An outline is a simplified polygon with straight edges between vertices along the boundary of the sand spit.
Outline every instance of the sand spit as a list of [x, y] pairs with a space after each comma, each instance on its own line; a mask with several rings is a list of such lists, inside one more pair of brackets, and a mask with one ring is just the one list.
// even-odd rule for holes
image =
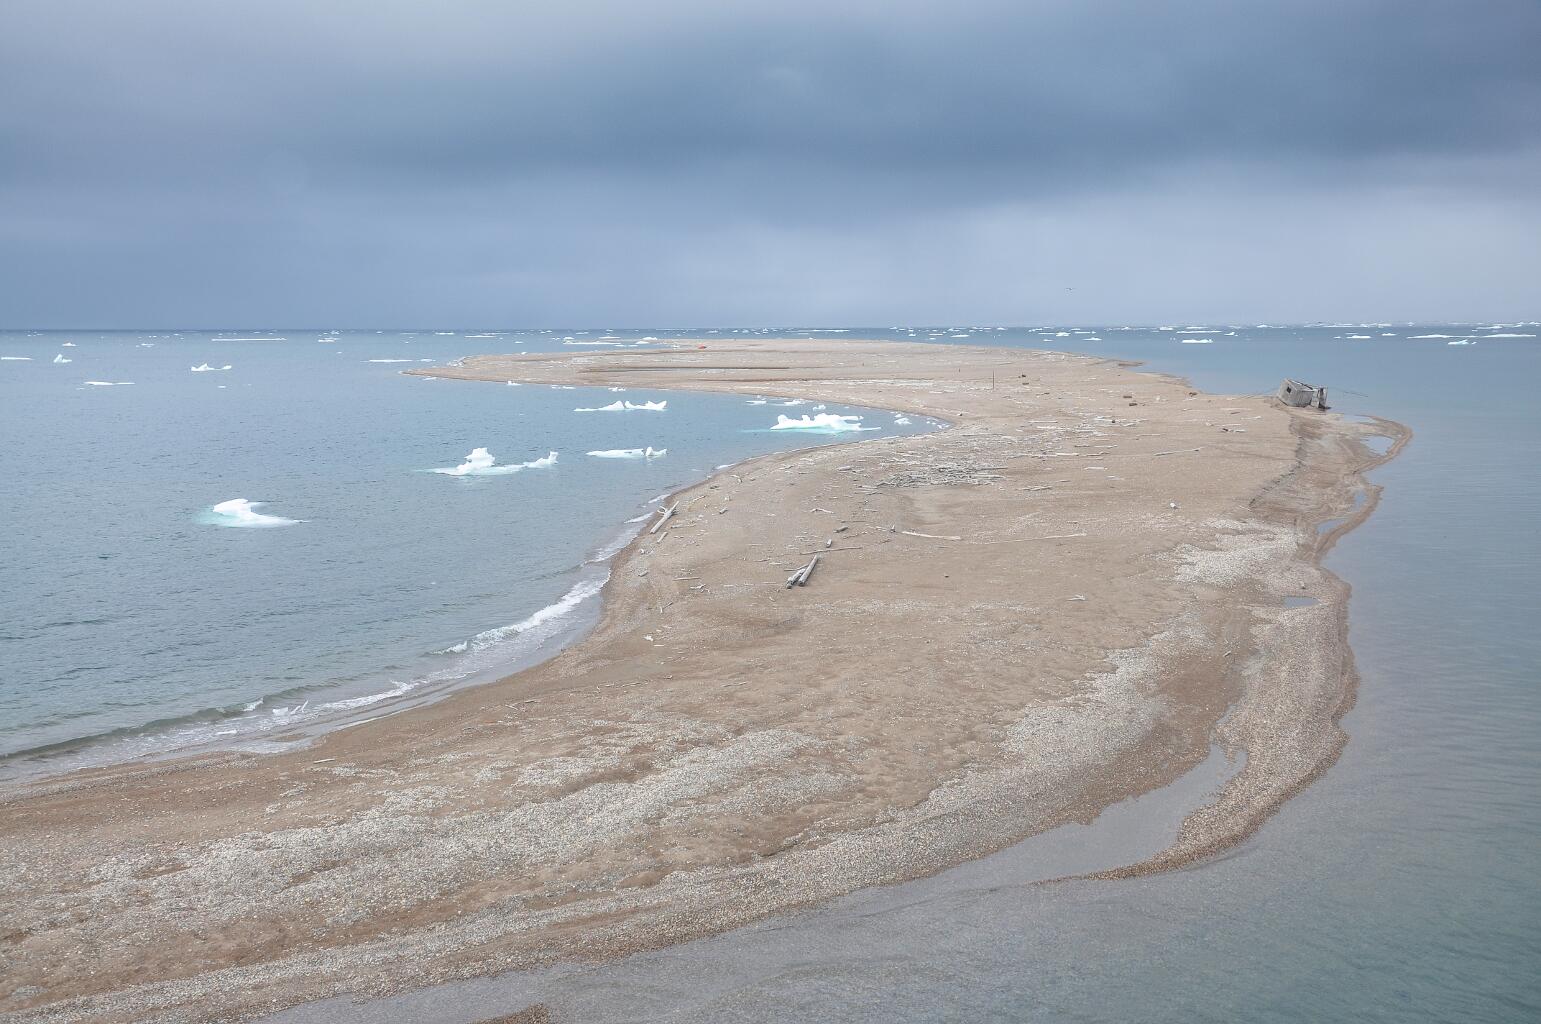
[[[490, 381], [714, 390], [880, 407], [948, 420], [951, 430], [761, 457], [679, 492], [677, 515], [619, 555], [596, 630], [547, 663], [432, 705], [328, 735], [310, 748], [279, 755], [229, 755], [91, 772], [10, 792], [0, 824], [0, 1010], [8, 1020], [225, 1020], [338, 993], [375, 994], [567, 957], [607, 956], [683, 940], [856, 889], [927, 874], [1167, 783], [1205, 759], [1212, 741], [1246, 764], [1209, 805], [1190, 814], [1175, 847], [1138, 871], [1182, 864], [1241, 839], [1336, 757], [1354, 678], [1344, 630], [1347, 587], [1317, 565], [1322, 549], [1374, 506], [1363, 470], [1381, 461], [1360, 438], [1404, 431], [1252, 398], [1213, 396], [1115, 362], [1056, 353], [909, 344], [771, 340], [688, 343], [665, 350], [483, 357], [415, 373]], [[807, 587], [785, 588], [786, 575], [818, 552], [822, 559]]]

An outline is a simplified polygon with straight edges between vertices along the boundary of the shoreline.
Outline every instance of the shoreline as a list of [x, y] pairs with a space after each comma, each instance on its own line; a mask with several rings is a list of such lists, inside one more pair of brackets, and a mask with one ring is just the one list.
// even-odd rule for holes
[[[464, 675], [441, 679], [428, 676], [412, 679], [406, 688], [394, 686], [382, 672], [374, 682], [385, 688], [359, 693], [352, 684], [300, 683], [291, 691], [262, 695], [243, 711], [254, 715], [274, 704], [324, 703], [333, 700], [359, 704], [325, 712], [321, 717], [248, 730], [223, 740], [217, 736], [159, 746], [153, 742], [193, 723], [239, 724], [243, 713], [234, 705], [199, 708], [186, 713], [92, 735], [66, 739], [0, 754], [0, 806], [17, 797], [66, 786], [80, 773], [130, 772], [175, 760], [198, 758], [207, 762], [255, 754], [271, 754], [304, 749], [331, 732], [353, 728], [385, 716], [410, 712], [464, 690], [489, 685], [548, 660], [587, 636], [604, 612], [602, 592], [591, 608], [587, 594], [576, 603], [574, 623], [495, 666], [468, 670]], [[645, 527], [656, 507], [675, 494], [705, 483], [720, 472], [736, 470], [764, 456], [754, 454], [736, 462], [721, 465], [639, 504], [640, 514], [615, 526], [595, 542], [583, 559], [568, 570], [574, 582], [551, 602], [529, 613], [536, 616], [567, 601], [576, 589], [586, 586], [585, 572], [598, 566], [604, 574], [599, 590], [607, 583], [615, 560]], [[844, 440], [837, 438], [805, 447], [860, 443], [871, 438], [857, 437]], [[858, 411], [887, 414], [894, 411], [865, 406]], [[510, 628], [492, 625], [485, 633]], [[460, 642], [475, 641], [480, 633]]]
[[[1347, 596], [1318, 560], [1347, 522], [1300, 552], [1299, 520], [1329, 519], [1407, 439], [1376, 459], [1355, 438], [1377, 432], [1252, 400], [1200, 395], [1177, 380], [1094, 357], [897, 343], [712, 342], [709, 349], [471, 359], [432, 376], [577, 380], [738, 392], [844, 401], [857, 392], [884, 394], [880, 405], [953, 423], [934, 433], [767, 455], [678, 490], [679, 500], [720, 505], [617, 554], [595, 632], [532, 671], [453, 695], [346, 739], [330, 733], [303, 753], [178, 766], [140, 778], [87, 780], [82, 793], [10, 803], [27, 820], [5, 827], [7, 856], [30, 866], [16, 836], [42, 837], [98, 800], [201, 805], [174, 777], [188, 772], [249, 808], [287, 788], [252, 841], [205, 803], [206, 822], [182, 827], [180, 865], [167, 872], [97, 835], [54, 842], [64, 863], [120, 879], [151, 906], [103, 913], [101, 924], [180, 932], [155, 908], [197, 881], [228, 886], [208, 855], [242, 856], [276, 901], [292, 888], [348, 912], [347, 892], [326, 876], [406, 872], [424, 896], [349, 911], [354, 927], [326, 925], [301, 908], [254, 908], [277, 934], [266, 946], [235, 936], [191, 970], [169, 961], [140, 985], [33, 991], [20, 1002], [131, 1019], [157, 1005], [206, 1015], [236, 1006], [213, 996], [237, 979], [282, 1003], [396, 985], [380, 958], [412, 950], [435, 965], [410, 986], [577, 955], [611, 955], [678, 941], [863, 887], [928, 874], [1171, 782], [1208, 754], [1210, 737], [1248, 755], [1234, 801], [1191, 830], [1211, 843], [1262, 807], [1260, 821], [1336, 756], [1353, 670], [1335, 621]], [[408, 852], [407, 838], [477, 842], [490, 817], [499, 836], [519, 822], [520, 850], [477, 853], [456, 879], [441, 879]], [[1287, 639], [1285, 688], [1305, 691], [1295, 706], [1261, 705], [1260, 669], [1224, 664], [1217, 642], [1253, 651], [1271, 637]], [[755, 537], [790, 557], [830, 551], [810, 586], [783, 594], [740, 550]], [[1276, 574], [1318, 598], [1315, 607], [1266, 612]], [[298, 832], [331, 840], [341, 862], [320, 865], [291, 842]], [[996, 393], [994, 372], [1008, 367], [1049, 391]], [[302, 756], [336, 751], [356, 769], [341, 782]], [[389, 834], [355, 863], [361, 815]], [[23, 933], [31, 955], [66, 938], [68, 926]], [[499, 722], [525, 743], [545, 737], [541, 759], [497, 741]], [[1181, 481], [1183, 510], [1155, 506], [1151, 492]], [[583, 806], [610, 838], [566, 832]], [[583, 851], [564, 868], [541, 868], [539, 849]], [[459, 889], [454, 912], [419, 901], [443, 885]], [[675, 587], [729, 559], [736, 570], [695, 588]], [[510, 808], [502, 779], [513, 756], [523, 802]], [[377, 748], [383, 733], [414, 744], [417, 760]], [[882, 360], [889, 372], [831, 366], [854, 355]], [[1190, 436], [1210, 443], [1168, 452], [1148, 441]], [[498, 711], [484, 706], [500, 688], [523, 701]], [[195, 904], [194, 916], [221, 935], [218, 912]], [[858, 658], [841, 652], [852, 634], [871, 638]], [[581, 691], [603, 702], [548, 711]], [[1010, 555], [1031, 559], [1032, 573], [1001, 570]], [[942, 584], [961, 563], [975, 585]], [[708, 698], [674, 681], [679, 673], [714, 691]], [[757, 513], [798, 523], [737, 525]], [[899, 582], [902, 596], [886, 603], [872, 595]], [[1106, 569], [1134, 565], [1135, 575], [1106, 580]], [[1373, 495], [1350, 517], [1354, 526], [1373, 510]], [[940, 649], [897, 650], [886, 637]], [[642, 797], [645, 815], [614, 817]], [[1004, 685], [1002, 670], [1034, 669]], [[700, 365], [727, 352], [736, 365]], [[472, 765], [496, 775], [478, 784]]]

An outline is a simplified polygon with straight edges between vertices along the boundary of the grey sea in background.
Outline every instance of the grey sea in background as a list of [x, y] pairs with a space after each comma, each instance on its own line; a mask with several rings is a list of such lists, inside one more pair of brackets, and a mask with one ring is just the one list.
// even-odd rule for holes
[[[1335, 546], [1326, 564], [1352, 584], [1351, 639], [1362, 678], [1341, 761], [1238, 849], [1183, 871], [1124, 881], [1043, 881], [1135, 860], [1158, 848], [1225, 770], [1219, 756], [1174, 786], [928, 879], [866, 892], [720, 936], [616, 962], [504, 975], [360, 1005], [338, 1000], [278, 1014], [281, 1021], [476, 1021], [546, 1001], [562, 1021], [1517, 1021], [1541, 1019], [1541, 419], [1535, 396], [1541, 360], [1534, 324], [1167, 326], [1132, 329], [955, 327], [762, 332], [1036, 346], [1134, 360], [1216, 392], [1270, 393], [1285, 374], [1328, 386], [1338, 412], [1394, 418], [1415, 430], [1411, 446], [1372, 476], [1386, 491], [1373, 517]], [[231, 681], [253, 671], [241, 696], [392, 671], [368, 658], [419, 658], [560, 601], [594, 553], [658, 491], [785, 440], [759, 433], [776, 410], [718, 396], [550, 391], [403, 378], [367, 358], [434, 358], [562, 345], [575, 331], [503, 333], [498, 338], [347, 334], [337, 374], [321, 372], [315, 331], [284, 344], [195, 342], [165, 368], [166, 391], [81, 387], [82, 379], [150, 379], [122, 335], [99, 342], [123, 361], [33, 384], [18, 375], [87, 365], [43, 365], [69, 336], [83, 360], [90, 335], [4, 335], [0, 353], [34, 355], [34, 363], [0, 363], [0, 422], [7, 516], [3, 629], [0, 722], [8, 727], [44, 669], [56, 677], [49, 707], [121, 714], [147, 687], [120, 674], [160, 658], [158, 643], [210, 649], [204, 680], [180, 677], [168, 707], [239, 698]], [[602, 485], [537, 469], [473, 481], [426, 474], [486, 445], [504, 462], [532, 460], [559, 446], [561, 470], [580, 464], [579, 447], [671, 446], [664, 461], [627, 461]], [[224, 640], [184, 625], [212, 601], [224, 622], [270, 619], [303, 647], [251, 633], [232, 665], [211, 653]], [[276, 529], [218, 529], [196, 521], [218, 501], [239, 496], [272, 502], [257, 511], [308, 521]], [[600, 428], [566, 410], [615, 397], [668, 399], [668, 417], [638, 411]], [[273, 383], [232, 409], [240, 370], [188, 374], [202, 360], [247, 364]], [[735, 333], [699, 330], [613, 332], [617, 341]], [[182, 378], [225, 391], [172, 393]], [[59, 601], [67, 593], [101, 595], [90, 608]], [[281, 599], [298, 593], [306, 611], [286, 613]], [[182, 622], [162, 638], [144, 624]], [[91, 644], [127, 635], [143, 646]]]

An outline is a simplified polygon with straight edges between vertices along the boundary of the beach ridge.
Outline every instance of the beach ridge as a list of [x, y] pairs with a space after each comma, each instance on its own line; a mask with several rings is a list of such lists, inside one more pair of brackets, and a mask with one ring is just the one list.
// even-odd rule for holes
[[[928, 874], [1174, 781], [1220, 745], [1242, 765], [1214, 800], [1190, 814], [1172, 848], [1128, 873], [1184, 865], [1242, 839], [1336, 758], [1355, 679], [1346, 637], [1347, 585], [1319, 566], [1322, 552], [1372, 511], [1376, 491], [1362, 476], [1407, 443], [1402, 428], [1283, 408], [1269, 399], [1216, 396], [1112, 360], [1039, 351], [852, 341], [702, 341], [644, 350], [475, 357], [415, 373], [458, 379], [724, 391], [796, 401], [880, 407], [948, 422], [945, 431], [763, 456], [678, 491], [674, 516], [618, 554], [596, 629], [546, 663], [432, 705], [324, 737], [310, 749], [85, 773], [65, 787], [17, 791], [0, 830], [5, 905], [15, 907], [0, 1007], [16, 1020], [227, 1018], [343, 992], [370, 993], [572, 957], [609, 956], [695, 937], [861, 888]], [[807, 586], [786, 586], [787, 573], [819, 556]], [[1384, 456], [1363, 444], [1372, 433], [1396, 438]], [[392, 968], [405, 955], [421, 968], [409, 979]]]

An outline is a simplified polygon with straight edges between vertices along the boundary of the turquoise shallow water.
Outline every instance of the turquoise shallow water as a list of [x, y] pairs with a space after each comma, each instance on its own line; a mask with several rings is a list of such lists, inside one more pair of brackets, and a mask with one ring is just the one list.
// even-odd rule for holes
[[[832, 407], [823, 412], [866, 417], [855, 435], [770, 429], [780, 415], [799, 419], [815, 409], [725, 396], [512, 386], [406, 377], [400, 371], [486, 350], [596, 351], [600, 332], [530, 332], [469, 339], [459, 332], [151, 332], [0, 333], [0, 503], [5, 523], [0, 571], [0, 777], [207, 744], [265, 745], [290, 732], [389, 709], [506, 671], [548, 651], [594, 616], [606, 555], [653, 498], [728, 462], [799, 445], [930, 429], [881, 412]], [[491, 474], [466, 457], [480, 447], [497, 461]], [[592, 412], [616, 402], [665, 408]]]
[[[1337, 544], [1327, 564], [1352, 584], [1351, 639], [1362, 676], [1358, 703], [1344, 721], [1351, 741], [1335, 767], [1237, 850], [1187, 870], [1124, 882], [1037, 881], [1138, 858], [1173, 830], [1183, 808], [1218, 777], [1214, 764], [1170, 790], [1109, 812], [1091, 827], [1062, 830], [927, 880], [854, 895], [826, 907], [623, 962], [503, 976], [363, 1006], [329, 1003], [280, 1015], [284, 1021], [475, 1021], [543, 999], [565, 1020], [607, 1021], [1262, 1021], [1509, 1022], [1541, 1019], [1541, 632], [1541, 412], [1531, 393], [1541, 376], [1541, 347], [1534, 338], [1486, 338], [1497, 333], [1541, 333], [1534, 325], [1479, 331], [1479, 325], [1219, 329], [1218, 336], [1175, 331], [943, 331], [938, 341], [1043, 345], [1147, 361], [1149, 369], [1182, 373], [1207, 390], [1270, 391], [1285, 374], [1328, 385], [1341, 411], [1390, 417], [1415, 429], [1412, 445], [1373, 476], [1386, 490], [1374, 517]], [[1424, 334], [1479, 337], [1475, 345], [1453, 346]], [[1211, 337], [1210, 345], [1182, 345], [1183, 337]]]

